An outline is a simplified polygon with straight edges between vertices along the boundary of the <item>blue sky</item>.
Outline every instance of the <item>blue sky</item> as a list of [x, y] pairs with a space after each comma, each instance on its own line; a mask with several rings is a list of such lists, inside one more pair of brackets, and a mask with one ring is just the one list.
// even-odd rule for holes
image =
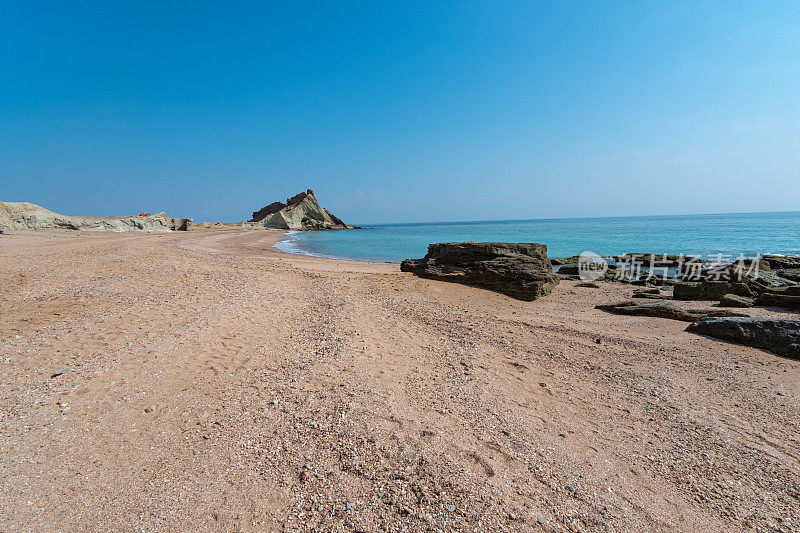
[[340, 2], [30, 2], [3, 2], [0, 24], [0, 200], [34, 202], [65, 214], [112, 215], [162, 211], [199, 220], [240, 221], [262, 206], [312, 186], [321, 202], [347, 221], [358, 223], [798, 210], [800, 203], [800, 2]]

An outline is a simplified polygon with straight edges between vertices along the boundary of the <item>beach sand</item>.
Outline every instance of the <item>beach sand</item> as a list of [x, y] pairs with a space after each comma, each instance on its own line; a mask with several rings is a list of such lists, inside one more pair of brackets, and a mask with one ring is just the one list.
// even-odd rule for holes
[[[595, 305], [629, 298], [635, 287], [607, 282], [598, 291], [563, 281], [549, 297], [526, 303], [480, 289], [416, 278], [393, 264], [363, 263], [287, 255], [271, 247], [282, 235], [276, 230], [222, 228], [163, 234], [26, 231], [0, 237], [0, 470], [3, 531], [176, 530], [430, 530], [665, 531], [800, 530], [800, 362], [686, 333], [686, 323], [656, 318], [614, 316], [594, 309]], [[751, 315], [799, 317], [764, 309], [749, 309]]]

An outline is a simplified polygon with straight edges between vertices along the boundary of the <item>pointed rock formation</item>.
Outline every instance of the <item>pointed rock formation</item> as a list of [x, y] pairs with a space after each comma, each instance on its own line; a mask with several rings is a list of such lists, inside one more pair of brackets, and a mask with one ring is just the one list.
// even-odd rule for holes
[[274, 202], [253, 213], [251, 221], [269, 228], [299, 230], [346, 229], [352, 229], [356, 226], [347, 225], [340, 219], [324, 208], [320, 206], [311, 189], [287, 199], [285, 204], [280, 202]]

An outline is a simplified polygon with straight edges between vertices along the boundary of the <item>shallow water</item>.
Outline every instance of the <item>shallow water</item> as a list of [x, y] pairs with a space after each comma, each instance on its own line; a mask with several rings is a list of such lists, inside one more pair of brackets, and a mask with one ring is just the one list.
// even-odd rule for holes
[[535, 242], [547, 244], [549, 257], [567, 257], [589, 250], [605, 256], [633, 252], [648, 252], [695, 255], [707, 258], [727, 259], [768, 253], [800, 256], [800, 212], [779, 213], [764, 213], [565, 219], [549, 219], [518, 221], [495, 221], [367, 225], [360, 230], [291, 232], [276, 246], [286, 252], [318, 256], [384, 262], [398, 262], [404, 259], [423, 257], [429, 243], [463, 241]]

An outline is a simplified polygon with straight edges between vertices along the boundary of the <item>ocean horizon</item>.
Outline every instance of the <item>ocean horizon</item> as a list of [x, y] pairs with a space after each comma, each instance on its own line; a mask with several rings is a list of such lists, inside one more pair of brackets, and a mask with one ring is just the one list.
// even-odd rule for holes
[[594, 217], [514, 220], [364, 224], [357, 230], [313, 231], [289, 231], [275, 247], [292, 254], [376, 262], [399, 262], [404, 259], [423, 257], [430, 243], [467, 241], [488, 242], [536, 242], [548, 245], [548, 257], [566, 257], [590, 251], [606, 256], [633, 252], [683, 254], [724, 260], [768, 254], [800, 255], [800, 211], [778, 212]]

